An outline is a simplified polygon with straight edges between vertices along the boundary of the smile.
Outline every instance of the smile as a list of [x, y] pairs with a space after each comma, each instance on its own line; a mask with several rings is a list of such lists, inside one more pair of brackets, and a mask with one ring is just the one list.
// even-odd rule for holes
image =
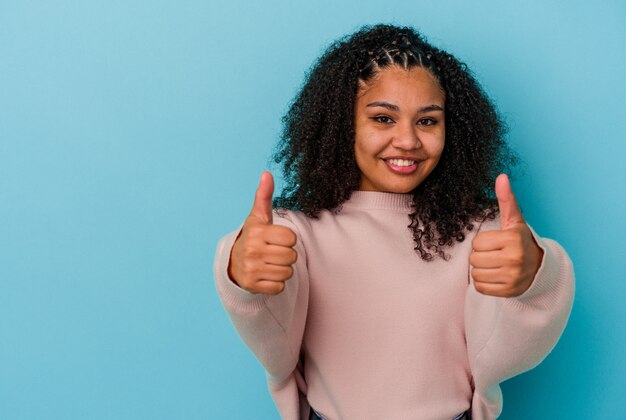
[[383, 159], [389, 169], [393, 172], [399, 174], [409, 174], [416, 171], [419, 162], [414, 160], [396, 159]]

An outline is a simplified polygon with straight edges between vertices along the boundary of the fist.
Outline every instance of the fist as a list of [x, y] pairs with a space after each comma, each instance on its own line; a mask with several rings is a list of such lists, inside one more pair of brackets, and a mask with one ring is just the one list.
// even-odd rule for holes
[[244, 223], [240, 234], [233, 246], [229, 262], [228, 271], [229, 277], [241, 288], [252, 293], [259, 293], [273, 295], [279, 294], [284, 290], [285, 282], [293, 276], [293, 270], [291, 266], [297, 259], [297, 253], [294, 248], [297, 238], [294, 232], [288, 227], [273, 225], [272, 208], [272, 198], [274, 187], [273, 176], [268, 172], [264, 172], [261, 176], [259, 186], [256, 192], [253, 206], [251, 211]]
[[507, 176], [501, 173], [496, 180], [495, 189], [500, 211], [501, 225], [501, 230], [479, 232], [472, 242], [472, 250], [469, 260], [471, 267], [471, 274], [474, 280], [474, 286], [478, 292], [488, 295], [503, 297], [513, 297], [521, 295], [530, 287], [543, 259], [543, 252], [536, 243], [528, 226], [524, 220], [513, 193]]

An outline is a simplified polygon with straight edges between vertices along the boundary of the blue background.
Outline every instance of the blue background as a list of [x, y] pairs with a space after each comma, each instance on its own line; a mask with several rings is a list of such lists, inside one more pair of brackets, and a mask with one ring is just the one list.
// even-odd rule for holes
[[626, 318], [624, 270], [626, 189], [625, 140], [626, 8], [625, 2], [526, 1], [522, 2], [412, 1], [262, 1], [5, 1], [0, 1], [0, 419], [223, 419], [277, 418], [276, 411], [267, 391], [263, 371], [231, 326], [213, 287], [212, 266], [217, 239], [236, 227], [248, 213], [258, 180], [280, 131], [280, 119], [311, 63], [329, 42], [366, 24], [381, 22], [415, 25], [435, 44], [449, 50], [471, 67], [510, 124], [510, 141], [525, 161], [513, 185], [528, 222], [544, 236], [555, 238], [570, 252], [577, 274], [576, 302], [567, 329], [554, 351], [538, 368], [504, 383], [504, 419], [605, 418], [624, 416], [626, 380]]

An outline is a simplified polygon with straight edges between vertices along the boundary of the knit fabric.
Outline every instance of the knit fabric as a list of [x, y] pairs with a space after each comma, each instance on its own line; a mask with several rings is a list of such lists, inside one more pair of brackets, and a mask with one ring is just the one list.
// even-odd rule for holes
[[450, 419], [471, 407], [473, 419], [494, 419], [501, 413], [503, 401], [499, 383], [539, 364], [556, 344], [567, 322], [574, 296], [574, 275], [571, 261], [561, 246], [552, 240], [539, 237], [531, 228], [534, 238], [544, 253], [541, 266], [530, 288], [519, 297], [505, 298], [483, 295], [473, 288], [468, 261], [473, 237], [480, 231], [500, 229], [499, 220], [489, 220], [466, 232], [466, 239], [449, 249], [450, 260], [423, 261], [414, 250], [412, 232], [408, 229], [411, 195], [376, 192], [355, 191], [337, 214], [323, 210], [316, 220], [297, 212], [288, 211], [281, 217], [275, 213], [274, 223], [289, 227], [296, 233], [298, 260], [283, 292], [275, 296], [248, 293], [228, 278], [227, 269], [231, 249], [240, 229], [225, 236], [219, 243], [215, 260], [215, 282], [222, 302], [239, 334], [266, 369], [270, 392], [283, 419], [307, 419], [311, 405], [326, 419]]

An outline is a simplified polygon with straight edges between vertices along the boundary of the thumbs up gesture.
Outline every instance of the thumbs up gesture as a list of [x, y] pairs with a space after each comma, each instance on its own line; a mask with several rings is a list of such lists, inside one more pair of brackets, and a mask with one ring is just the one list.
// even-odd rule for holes
[[296, 234], [288, 227], [273, 225], [272, 208], [272, 198], [274, 187], [272, 174], [266, 171], [262, 174], [251, 212], [244, 222], [240, 235], [236, 240], [232, 249], [228, 269], [229, 276], [240, 287], [252, 293], [258, 293], [275, 295], [281, 293], [285, 286], [284, 282], [292, 277], [293, 271], [291, 265], [295, 263], [297, 258], [297, 253], [294, 248], [297, 238]]
[[501, 225], [501, 230], [479, 232], [472, 242], [472, 250], [469, 260], [472, 267], [471, 272], [476, 290], [481, 293], [488, 295], [504, 297], [512, 297], [521, 295], [530, 287], [543, 259], [543, 252], [536, 243], [529, 228], [525, 222], [509, 183], [509, 178], [504, 174], [500, 174], [496, 180], [495, 189], [500, 211]]

